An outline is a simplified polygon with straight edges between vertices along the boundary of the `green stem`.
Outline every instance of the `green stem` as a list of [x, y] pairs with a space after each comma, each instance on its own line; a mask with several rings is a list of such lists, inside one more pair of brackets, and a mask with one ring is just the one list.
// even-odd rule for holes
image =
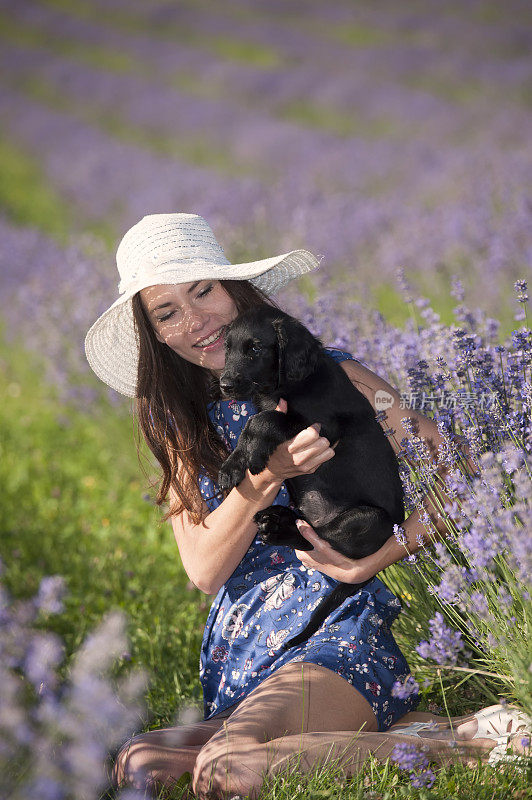
[[448, 708], [445, 694], [445, 690], [443, 684], [441, 676], [441, 669], [438, 669], [437, 673], [439, 679], [442, 692], [443, 700], [447, 716], [449, 720], [451, 731], [454, 738], [453, 724], [452, 726], [451, 716]]

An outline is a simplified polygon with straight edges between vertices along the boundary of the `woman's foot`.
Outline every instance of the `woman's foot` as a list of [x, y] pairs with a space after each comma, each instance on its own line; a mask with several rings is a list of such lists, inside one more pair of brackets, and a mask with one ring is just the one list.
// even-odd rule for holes
[[495, 761], [495, 756], [504, 752], [506, 744], [514, 755], [531, 755], [532, 727], [532, 720], [516, 706], [507, 706], [498, 705], [484, 709], [470, 717], [443, 729], [439, 725], [429, 729], [419, 730], [419, 734], [422, 738], [433, 739], [463, 743], [483, 751], [487, 754], [496, 748], [491, 761]]

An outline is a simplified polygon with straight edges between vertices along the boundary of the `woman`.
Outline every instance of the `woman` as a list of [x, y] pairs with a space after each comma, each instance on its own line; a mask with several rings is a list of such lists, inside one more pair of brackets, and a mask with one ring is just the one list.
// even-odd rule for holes
[[[229, 264], [206, 221], [192, 213], [147, 215], [125, 235], [117, 251], [121, 296], [93, 325], [86, 338], [86, 354], [96, 374], [115, 389], [136, 399], [140, 427], [163, 472], [157, 500], [161, 503], [171, 496], [169, 515], [185, 570], [194, 584], [207, 594], [216, 594], [206, 625], [201, 654], [200, 673], [204, 692], [205, 720], [196, 724], [137, 735], [120, 750], [113, 772], [113, 783], [160, 788], [190, 771], [197, 795], [258, 792], [264, 776], [284, 768], [297, 753], [298, 768], [304, 771], [329, 758], [339, 757], [347, 772], [356, 770], [370, 751], [384, 761], [398, 742], [419, 742], [420, 735], [434, 760], [444, 761], [454, 756], [453, 739], [462, 740], [464, 759], [506, 744], [505, 734], [524, 727], [517, 710], [497, 707], [473, 716], [451, 720], [413, 711], [420, 700], [415, 693], [403, 699], [391, 691], [395, 681], [406, 682], [410, 670], [388, 627], [400, 612], [400, 602], [375, 575], [406, 555], [393, 537], [375, 555], [355, 561], [340, 556], [303, 523], [300, 530], [315, 548], [307, 553], [263, 545], [255, 537], [254, 513], [274, 503], [289, 504], [284, 479], [314, 472], [335, 453], [327, 440], [319, 435], [319, 421], [276, 449], [262, 474], [250, 475], [224, 496], [216, 489], [216, 473], [253, 410], [252, 404], [219, 400], [218, 379], [224, 367], [224, 329], [243, 309], [270, 301], [268, 295], [319, 264], [312, 254], [301, 250], [248, 264]], [[328, 617], [326, 625], [302, 645], [283, 652], [280, 647], [338, 580], [357, 583], [375, 578]], [[343, 351], [327, 350], [372, 403], [379, 388], [394, 398], [385, 423], [400, 434], [390, 440], [397, 452], [403, 434], [399, 396], [394, 388]], [[409, 412], [435, 455], [441, 439], [435, 423], [414, 411]], [[416, 511], [404, 524], [410, 553], [418, 549], [416, 537], [425, 531]], [[287, 405], [281, 397], [277, 410], [285, 413]], [[406, 733], [396, 733], [412, 721]], [[487, 719], [493, 732], [487, 736]]]

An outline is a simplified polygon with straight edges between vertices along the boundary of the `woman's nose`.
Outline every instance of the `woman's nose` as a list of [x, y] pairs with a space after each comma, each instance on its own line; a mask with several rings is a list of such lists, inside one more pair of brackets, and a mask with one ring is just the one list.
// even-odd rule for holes
[[185, 326], [189, 331], [193, 331], [201, 329], [208, 320], [209, 315], [197, 309], [189, 309], [185, 312], [184, 319]]

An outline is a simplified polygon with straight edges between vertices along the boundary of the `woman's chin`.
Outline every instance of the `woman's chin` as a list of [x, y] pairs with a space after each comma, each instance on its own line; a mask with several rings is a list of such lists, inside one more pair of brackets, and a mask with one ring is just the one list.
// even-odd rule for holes
[[225, 362], [225, 353], [221, 353], [218, 357], [205, 358], [201, 365], [219, 378], [224, 370]]

